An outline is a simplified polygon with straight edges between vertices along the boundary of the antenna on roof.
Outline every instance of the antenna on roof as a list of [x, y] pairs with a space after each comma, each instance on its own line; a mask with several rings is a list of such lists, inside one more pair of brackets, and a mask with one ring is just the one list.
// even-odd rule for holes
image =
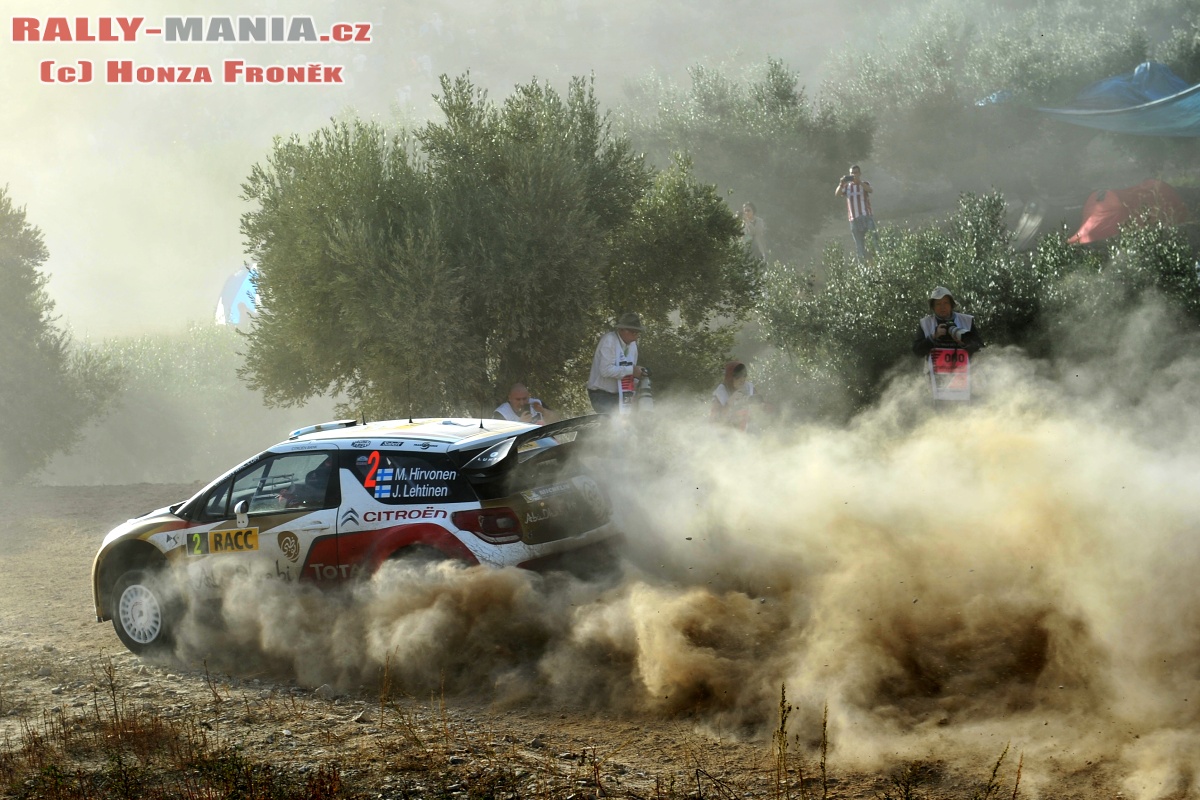
[[485, 429], [484, 422], [484, 404], [481, 400], [480, 412], [479, 416], [480, 422], [479, 426], [481, 430]]

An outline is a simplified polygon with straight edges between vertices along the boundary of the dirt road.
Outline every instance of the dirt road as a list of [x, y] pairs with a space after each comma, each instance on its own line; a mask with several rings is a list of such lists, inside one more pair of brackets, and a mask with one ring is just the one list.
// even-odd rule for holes
[[[44, 720], [87, 712], [115, 691], [134, 707], [169, 718], [194, 717], [215, 740], [235, 743], [247, 757], [302, 772], [332, 761], [351, 765], [342, 775], [357, 789], [384, 797], [422, 790], [412, 775], [429, 777], [430, 765], [480, 775], [480, 763], [521, 765], [515, 774], [530, 783], [514, 791], [533, 793], [554, 783], [554, 795], [604, 796], [797, 796], [802, 783], [809, 796], [856, 797], [899, 796], [898, 769], [922, 776], [922, 791], [949, 797], [970, 797], [985, 784], [991, 764], [979, 763], [964, 770], [932, 758], [880, 764], [873, 770], [839, 770], [836, 740], [829, 754], [829, 772], [821, 778], [819, 737], [789, 736], [788, 774], [781, 778], [778, 745], [761, 732], [779, 721], [769, 719], [757, 734], [734, 737], [696, 708], [678, 704], [652, 709], [592, 702], [582, 696], [577, 704], [525, 695], [500, 699], [490, 690], [380, 698], [387, 693], [387, 675], [350, 690], [263, 670], [259, 661], [241, 670], [237, 654], [224, 653], [217, 670], [206, 660], [150, 663], [126, 653], [110, 626], [94, 621], [90, 587], [90, 563], [106, 531], [126, 518], [189, 496], [199, 486], [142, 484], [133, 486], [31, 487], [0, 491], [0, 750], [14, 750]], [[1021, 795], [1119, 797], [1114, 774], [1102, 764], [1081, 773], [1072, 768], [1049, 774], [1042, 765], [1042, 785]], [[1012, 794], [1015, 759], [1007, 760], [1002, 778]]]

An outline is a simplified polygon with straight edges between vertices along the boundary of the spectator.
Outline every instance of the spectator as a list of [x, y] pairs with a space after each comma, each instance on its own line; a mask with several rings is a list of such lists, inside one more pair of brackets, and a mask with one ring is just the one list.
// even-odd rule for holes
[[612, 413], [619, 410], [623, 401], [632, 403], [637, 381], [646, 374], [646, 370], [638, 364], [638, 339], [643, 330], [639, 315], [635, 313], [626, 313], [619, 318], [614, 330], [606, 333], [601, 337], [596, 347], [587, 386], [588, 395], [596, 413]]
[[929, 300], [931, 314], [922, 318], [912, 345], [913, 353], [924, 358], [933, 398], [936, 407], [947, 408], [962, 402], [970, 402], [972, 395], [970, 354], [985, 346], [971, 316], [954, 310], [956, 302], [947, 288], [939, 286], [934, 289]]
[[912, 345], [912, 349], [915, 355], [925, 357], [935, 348], [965, 349], [970, 355], [985, 345], [975, 325], [973, 316], [955, 311], [956, 301], [947, 288], [939, 286], [932, 291], [929, 301], [930, 314], [921, 319], [917, 333]]
[[710, 420], [746, 431], [749, 420], [749, 405], [755, 394], [754, 385], [748, 381], [748, 371], [746, 365], [739, 361], [730, 361], [725, 364], [723, 380], [712, 393], [713, 400], [710, 409]]
[[866, 239], [869, 232], [875, 231], [876, 227], [871, 208], [869, 196], [873, 191], [869, 182], [861, 180], [861, 167], [856, 164], [850, 167], [849, 174], [842, 177], [835, 191], [835, 196], [844, 196], [847, 201], [849, 224], [856, 248], [858, 261], [863, 262], [867, 260]]
[[760, 260], [767, 260], [768, 255], [765, 220], [757, 215], [756, 208], [753, 203], [747, 202], [742, 206], [743, 232], [745, 238], [752, 246], [753, 251]]
[[540, 399], [533, 398], [525, 385], [521, 383], [516, 383], [511, 388], [507, 397], [507, 401], [496, 408], [494, 414], [494, 418], [542, 425], [548, 422], [555, 422], [561, 419], [560, 415], [544, 405]]

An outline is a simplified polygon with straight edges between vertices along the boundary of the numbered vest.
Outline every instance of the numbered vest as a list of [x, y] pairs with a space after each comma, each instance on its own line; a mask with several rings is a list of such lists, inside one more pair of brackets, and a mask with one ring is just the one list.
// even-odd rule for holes
[[636, 380], [631, 376], [625, 376], [619, 380], [619, 413], [627, 413], [633, 410], [636, 394]]
[[[618, 411], [622, 414], [631, 412], [634, 408], [637, 384], [632, 374], [618, 379]], [[634, 366], [634, 362], [627, 353], [622, 352], [618, 354], [616, 365], [619, 368]]]
[[934, 400], [969, 401], [971, 391], [969, 354], [965, 349], [949, 348], [934, 348], [927, 358], [932, 393]]

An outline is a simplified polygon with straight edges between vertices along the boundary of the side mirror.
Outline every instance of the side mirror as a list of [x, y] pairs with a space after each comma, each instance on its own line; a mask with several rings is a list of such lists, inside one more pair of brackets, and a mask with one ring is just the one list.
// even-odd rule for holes
[[236, 516], [236, 523], [239, 528], [244, 528], [248, 526], [248, 502], [244, 499], [235, 504], [234, 509]]

